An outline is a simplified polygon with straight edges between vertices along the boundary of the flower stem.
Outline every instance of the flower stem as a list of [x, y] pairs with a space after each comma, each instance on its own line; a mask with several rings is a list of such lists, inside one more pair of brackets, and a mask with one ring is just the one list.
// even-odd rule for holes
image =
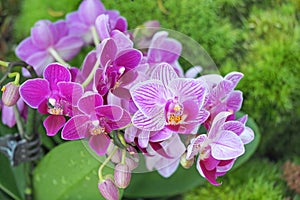
[[48, 47], [48, 50], [52, 56], [53, 56], [56, 61], [67, 67], [69, 67], [69, 64], [63, 60], [61, 56], [58, 54], [56, 50], [50, 47], [49, 49]]
[[100, 64], [100, 58], [98, 58], [94, 66], [93, 67], [93, 68], [86, 80], [82, 83], [82, 87], [83, 87], [85, 88], [92, 80], [96, 71], [98, 68]]
[[8, 76], [10, 78], [16, 77], [15, 78], [14, 83], [15, 85], [19, 85], [20, 79], [20, 74], [17, 72], [11, 72], [13, 73], [9, 73]]
[[100, 42], [99, 37], [97, 33], [97, 31], [95, 27], [96, 26], [92, 26], [90, 29], [93, 37], [93, 41], [96, 47]]
[[0, 60], [0, 65], [4, 67], [8, 67], [9, 63], [10, 62], [7, 62]]
[[17, 127], [19, 133], [22, 138], [25, 138], [25, 135], [21, 119], [19, 111], [16, 105], [14, 107], [14, 113], [16, 121]]
[[121, 164], [125, 164], [127, 162], [125, 161], [126, 155], [126, 149], [123, 149], [122, 152]]
[[105, 160], [101, 165], [99, 168], [98, 172], [99, 180], [102, 181], [104, 180], [102, 173], [102, 171], [103, 169], [110, 160], [114, 154], [115, 154], [118, 149], [118, 148], [116, 145], [111, 153]]

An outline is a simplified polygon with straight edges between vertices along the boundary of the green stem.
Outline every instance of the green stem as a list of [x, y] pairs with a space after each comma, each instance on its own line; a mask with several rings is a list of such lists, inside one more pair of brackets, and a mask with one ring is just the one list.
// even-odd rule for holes
[[125, 162], [126, 156], [126, 149], [122, 149], [122, 155], [121, 164], [126, 164], [126, 160]]
[[20, 79], [20, 74], [17, 72], [11, 72], [13, 73], [9, 73], [8, 76], [10, 78], [16, 77], [15, 78], [14, 83], [15, 85], [19, 85]]
[[96, 26], [92, 26], [90, 29], [93, 37], [93, 41], [96, 47], [100, 42], [99, 37], [97, 33], [97, 31], [95, 27]]
[[36, 110], [32, 108], [29, 107], [28, 110], [27, 121], [25, 126], [26, 130], [26, 131], [25, 135], [26, 139], [30, 140], [33, 139], [34, 135], [37, 134], [35, 129], [36, 119]]
[[14, 107], [14, 113], [15, 117], [18, 130], [19, 133], [22, 138], [26, 137], [25, 136], [25, 135], [21, 119], [19, 111], [16, 105]]
[[85, 88], [92, 80], [96, 71], [98, 68], [100, 64], [100, 58], [98, 58], [94, 66], [93, 67], [92, 71], [91, 72], [87, 78], [82, 84], [83, 87]]
[[7, 62], [0, 60], [0, 65], [4, 67], [8, 67], [9, 66], [9, 62]]
[[56, 50], [51, 47], [49, 48], [48, 49], [48, 50], [52, 56], [53, 56], [56, 61], [67, 67], [69, 67], [69, 64], [63, 60], [61, 56], [58, 54]]
[[118, 148], [116, 145], [111, 153], [105, 160], [101, 165], [99, 168], [98, 172], [99, 180], [102, 181], [104, 180], [102, 173], [104, 167], [105, 167], [112, 157], [116, 152], [118, 149]]

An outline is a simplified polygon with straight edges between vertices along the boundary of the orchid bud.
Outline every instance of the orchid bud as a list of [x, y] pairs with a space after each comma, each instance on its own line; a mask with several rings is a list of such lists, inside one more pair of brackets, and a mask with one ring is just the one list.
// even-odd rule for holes
[[193, 164], [194, 162], [194, 158], [188, 159], [190, 160], [186, 159], [186, 153], [185, 153], [181, 156], [180, 161], [180, 163], [182, 167], [186, 169], [190, 168]]
[[129, 185], [131, 177], [131, 171], [128, 165], [126, 164], [122, 164], [120, 163], [116, 165], [114, 173], [114, 177], [116, 185], [120, 188], [125, 188]]
[[2, 97], [3, 104], [7, 106], [12, 106], [16, 104], [20, 97], [19, 92], [19, 86], [12, 82], [9, 82], [9, 83], [2, 87], [1, 91], [3, 92]]
[[107, 179], [102, 181], [98, 183], [98, 186], [99, 190], [103, 197], [107, 200], [118, 200], [119, 198], [119, 193], [118, 189], [114, 183], [111, 179], [107, 178]]

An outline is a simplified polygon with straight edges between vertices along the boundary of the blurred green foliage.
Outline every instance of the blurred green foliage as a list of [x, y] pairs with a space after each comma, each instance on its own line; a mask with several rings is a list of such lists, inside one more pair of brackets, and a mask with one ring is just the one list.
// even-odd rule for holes
[[284, 183], [281, 178], [281, 174], [279, 165], [270, 162], [265, 160], [252, 160], [247, 163], [240, 168], [232, 172], [229, 172], [226, 176], [221, 179], [223, 184], [218, 187], [211, 185], [207, 184], [205, 187], [201, 186], [188, 193], [184, 195], [184, 200], [194, 200], [196, 196], [206, 200], [228, 200], [226, 199], [235, 200], [268, 200], [270, 199], [275, 200], [279, 200], [284, 199], [281, 192], [285, 190]]

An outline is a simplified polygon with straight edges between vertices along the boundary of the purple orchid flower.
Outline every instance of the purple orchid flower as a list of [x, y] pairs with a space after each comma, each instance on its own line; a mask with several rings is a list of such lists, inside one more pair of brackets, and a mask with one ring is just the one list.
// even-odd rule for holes
[[[55, 61], [59, 61], [60, 58], [66, 61], [71, 60], [80, 50], [83, 44], [82, 39], [77, 36], [69, 35], [69, 31], [67, 27], [66, 22], [61, 20], [54, 23], [47, 20], [39, 20], [31, 30], [31, 36], [27, 38], [20, 43], [16, 49], [16, 55], [34, 68], [37, 74], [41, 75], [48, 64]], [[29, 75], [29, 72], [23, 71], [24, 75]]]
[[64, 116], [71, 116], [76, 113], [76, 106], [79, 99], [83, 93], [83, 89], [80, 84], [71, 82], [71, 75], [68, 69], [62, 65], [56, 63], [52, 63], [47, 66], [45, 70], [43, 75], [44, 79], [38, 78], [25, 81], [20, 87], [20, 95], [26, 104], [33, 108], [38, 108], [38, 111], [43, 114], [50, 114], [43, 122], [44, 126], [46, 129], [47, 135], [52, 136], [56, 134], [64, 125], [66, 121]]
[[100, 68], [96, 71], [94, 80], [94, 84], [95, 90], [101, 95], [105, 95], [109, 90], [109, 89], [113, 88], [124, 73], [135, 68], [141, 60], [142, 55], [141, 52], [135, 49], [131, 48], [124, 50], [119, 51], [116, 42], [112, 38], [106, 39], [97, 47], [97, 51], [100, 62]]
[[75, 140], [85, 138], [89, 138], [89, 144], [94, 151], [101, 156], [105, 154], [107, 150], [110, 143], [110, 139], [109, 134], [112, 130], [116, 130], [120, 128], [124, 127], [129, 124], [131, 120], [129, 114], [119, 106], [111, 105], [103, 105], [103, 98], [99, 94], [90, 92], [86, 92], [83, 97], [81, 97], [78, 103], [78, 108], [83, 113], [72, 117], [65, 125], [62, 131], [62, 138], [68, 140]]
[[[16, 124], [16, 120], [14, 112], [14, 107], [12, 106], [8, 106], [2, 105], [2, 123], [5, 125], [9, 126], [11, 128]], [[27, 111], [28, 111], [27, 107], [22, 99], [19, 99], [16, 104], [18, 109], [20, 113], [22, 118], [27, 119]]]
[[[210, 113], [210, 117], [205, 124], [206, 128], [208, 129], [212, 121], [217, 114], [221, 112], [226, 111], [233, 113], [233, 114], [239, 110], [240, 110], [243, 101], [242, 92], [238, 90], [234, 90], [234, 89], [240, 80], [243, 76], [243, 74], [238, 72], [231, 72], [223, 78], [217, 75], [206, 75], [199, 78], [200, 80], [204, 80], [208, 85], [209, 93], [204, 106]], [[228, 117], [235, 119], [232, 115]]]
[[146, 161], [146, 165], [149, 170], [153, 170], [154, 169], [158, 170], [159, 174], [166, 178], [169, 177], [175, 172], [179, 165], [181, 156], [185, 151], [186, 149], [180, 138], [177, 134], [173, 134], [173, 136], [167, 140], [161, 143], [162, 147], [167, 154], [168, 154], [168, 158], [165, 157], [160, 154], [155, 150], [148, 150], [150, 155], [145, 157]]
[[[208, 180], [211, 184], [216, 185], [221, 185], [216, 181], [216, 177], [224, 175], [227, 171], [231, 169], [237, 157], [241, 156], [245, 150], [244, 145], [243, 138], [249, 138], [252, 136], [245, 136], [248, 134], [252, 134], [248, 127], [246, 128], [243, 122], [244, 122], [245, 118], [240, 121], [226, 121], [227, 117], [233, 113], [227, 112], [220, 112], [214, 119], [211, 127], [207, 135], [203, 134], [191, 140], [191, 144], [188, 146], [187, 155], [188, 160], [192, 158], [199, 153], [197, 164], [197, 168], [200, 174]], [[247, 142], [251, 142], [251, 139], [246, 141]]]
[[127, 22], [125, 18], [120, 16], [119, 12], [115, 10], [106, 10], [101, 1], [97, 0], [84, 0], [80, 5], [77, 11], [70, 13], [66, 16], [66, 20], [68, 24], [70, 30], [70, 34], [79, 36], [83, 38], [85, 44], [90, 44], [93, 40], [92, 31], [97, 28], [98, 34], [101, 40], [104, 40], [108, 34], [109, 36], [112, 30], [119, 30], [124, 33], [127, 29]]
[[201, 81], [199, 81], [192, 79], [179, 78], [172, 66], [166, 63], [162, 63], [153, 70], [150, 80], [145, 81], [138, 84], [130, 90], [134, 102], [139, 109], [133, 117], [132, 122], [138, 128], [147, 131], [157, 131], [161, 130], [165, 127], [175, 132], [186, 134], [192, 133], [195, 129], [207, 119], [210, 114], [202, 108], [206, 94], [206, 89]]

